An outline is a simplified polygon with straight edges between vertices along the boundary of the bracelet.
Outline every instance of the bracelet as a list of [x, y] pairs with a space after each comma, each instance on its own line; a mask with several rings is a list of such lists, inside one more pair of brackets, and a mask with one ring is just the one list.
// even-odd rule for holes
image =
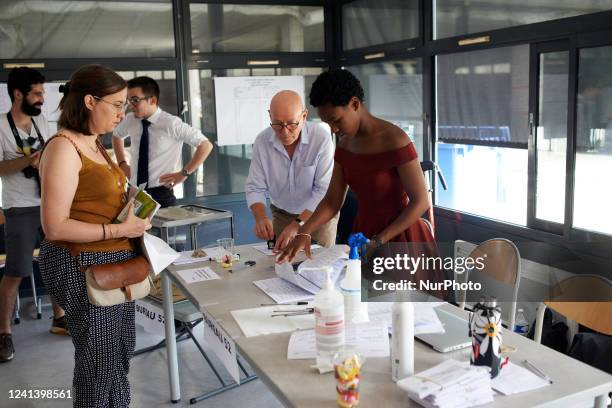
[[106, 235], [105, 224], [100, 224], [102, 225], [103, 235], [103, 239], [101, 240], [105, 241], [106, 239]]
[[119, 166], [120, 166], [125, 163], [126, 164], [127, 164], [126, 160], [123, 160], [119, 162], [118, 165]]
[[303, 236], [307, 236], [311, 241], [312, 239], [312, 238], [310, 234], [306, 233], [298, 233], [297, 232], [296, 237], [301, 235]]

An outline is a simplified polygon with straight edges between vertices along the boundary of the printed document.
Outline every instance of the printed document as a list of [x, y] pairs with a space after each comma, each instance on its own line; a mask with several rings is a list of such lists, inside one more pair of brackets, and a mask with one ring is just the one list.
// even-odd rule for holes
[[176, 272], [187, 284], [209, 280], [220, 279], [219, 275], [213, 271], [210, 267], [202, 267], [204, 268], [199, 268], [183, 270]]

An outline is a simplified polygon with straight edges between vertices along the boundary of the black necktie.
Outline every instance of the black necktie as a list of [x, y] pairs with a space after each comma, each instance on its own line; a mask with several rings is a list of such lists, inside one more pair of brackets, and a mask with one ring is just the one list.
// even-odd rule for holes
[[148, 171], [149, 159], [149, 134], [148, 129], [151, 123], [148, 120], [144, 119], [142, 121], [142, 129], [143, 127], [142, 135], [140, 140], [139, 149], [138, 163], [137, 174], [137, 185], [144, 183], [148, 183], [149, 179]]

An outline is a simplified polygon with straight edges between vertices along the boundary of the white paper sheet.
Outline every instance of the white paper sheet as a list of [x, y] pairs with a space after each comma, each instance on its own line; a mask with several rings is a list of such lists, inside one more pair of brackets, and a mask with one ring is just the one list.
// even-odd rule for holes
[[161, 239], [145, 232], [142, 238], [142, 245], [145, 255], [149, 261], [152, 269], [155, 275], [159, 274], [164, 269], [180, 256], [180, 255], [165, 242]]
[[192, 256], [193, 252], [193, 250], [188, 250], [190, 251], [184, 251], [179, 253], [179, 257], [172, 263], [175, 265], [183, 265], [193, 263], [201, 262], [209, 260], [209, 256], [201, 257], [194, 257]]
[[[446, 332], [434, 309], [445, 302], [413, 302], [415, 319], [415, 334], [421, 334], [442, 333]], [[391, 313], [393, 302], [368, 302], [368, 312], [370, 321], [380, 321], [385, 323], [389, 329], [390, 334], [392, 327], [392, 318]]]
[[271, 317], [272, 312], [276, 310], [302, 310], [312, 305], [278, 305], [276, 306], [270, 306], [248, 309], [237, 310], [230, 312], [242, 330], [246, 337], [250, 337], [274, 333], [291, 332], [289, 331], [308, 329], [314, 328], [314, 314], [309, 314], [293, 316], [283, 316]]
[[492, 388], [504, 395], [509, 395], [528, 391], [544, 387], [551, 384], [547, 381], [526, 368], [510, 362], [501, 369], [499, 375], [491, 381]]
[[259, 288], [277, 303], [286, 303], [309, 300], [313, 300], [314, 295], [280, 278], [270, 278], [265, 280], [254, 281], [253, 284]]
[[[365, 357], [386, 357], [390, 356], [389, 339], [386, 326], [378, 321], [373, 323], [363, 323], [348, 325], [345, 340], [345, 345], [356, 346]], [[289, 341], [287, 359], [316, 359], [316, 342], [314, 330], [302, 330], [292, 333]]]
[[206, 257], [211, 258], [214, 260], [217, 260], [222, 258], [227, 255], [231, 255], [228, 251], [223, 248], [216, 246], [217, 247], [203, 248], [206, 254]]
[[298, 266], [294, 272], [293, 265], [287, 262], [280, 264], [275, 264], [275, 273], [281, 278], [315, 295], [321, 288], [325, 280], [325, 275], [324, 268], [330, 266], [334, 269], [330, 279], [335, 284], [340, 276], [343, 269], [346, 263], [347, 255], [342, 246], [337, 245], [320, 252], [311, 259], [307, 259]]
[[187, 284], [209, 280], [220, 279], [219, 275], [213, 271], [210, 267], [204, 267], [202, 268], [198, 268], [183, 270], [177, 272], [178, 274]]

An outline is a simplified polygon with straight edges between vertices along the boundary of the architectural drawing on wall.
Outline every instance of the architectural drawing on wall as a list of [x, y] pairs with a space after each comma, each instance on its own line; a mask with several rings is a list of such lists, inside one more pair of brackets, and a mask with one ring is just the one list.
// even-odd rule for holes
[[231, 145], [252, 144], [259, 133], [269, 126], [270, 120], [268, 112], [270, 101], [274, 94], [281, 90], [294, 90], [304, 99], [304, 78], [300, 76], [259, 76], [255, 77], [214, 77], [216, 104], [216, 114], [218, 141], [219, 146]]

